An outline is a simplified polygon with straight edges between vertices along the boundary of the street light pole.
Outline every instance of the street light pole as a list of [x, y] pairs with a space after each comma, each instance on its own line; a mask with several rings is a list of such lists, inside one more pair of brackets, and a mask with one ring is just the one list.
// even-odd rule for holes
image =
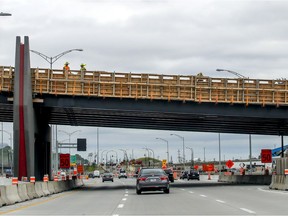
[[[75, 133], [77, 132], [81, 132], [81, 130], [77, 130], [70, 133], [63, 130], [59, 130], [59, 132], [61, 132], [66, 133], [69, 137], [69, 145], [71, 142], [71, 136]], [[70, 147], [69, 149], [69, 154], [70, 152]]]
[[216, 69], [216, 71], [221, 72], [225, 71], [226, 72], [233, 74], [239, 77], [240, 78], [244, 79], [248, 79], [248, 77], [246, 77], [241, 74], [234, 71], [223, 69]]
[[72, 50], [68, 50], [57, 55], [53, 57], [50, 57], [44, 54], [34, 50], [29, 50], [32, 52], [38, 55], [48, 62], [50, 64], [50, 68], [52, 71], [52, 67], [53, 63], [54, 63], [60, 58], [66, 54], [71, 52], [74, 51], [83, 51], [83, 49], [70, 49]]
[[183, 146], [183, 167], [185, 171], [185, 146], [184, 137], [177, 134], [170, 134], [172, 137], [173, 135], [179, 137], [181, 140], [182, 138]]
[[161, 138], [157, 138], [155, 139], [161, 140], [167, 143], [167, 167], [169, 164], [169, 145], [167, 140]]
[[194, 152], [192, 147], [187, 147], [186, 145], [186, 148], [191, 150], [191, 168], [195, 167], [194, 166]]
[[12, 14], [8, 13], [1, 12], [0, 15], [1, 16], [12, 16]]
[[151, 148], [147, 148], [146, 146], [146, 148], [148, 151], [149, 153], [149, 149], [152, 153], [153, 155], [153, 161], [152, 159], [153, 163], [153, 168], [154, 166], [154, 156], [155, 158], [154, 152]]

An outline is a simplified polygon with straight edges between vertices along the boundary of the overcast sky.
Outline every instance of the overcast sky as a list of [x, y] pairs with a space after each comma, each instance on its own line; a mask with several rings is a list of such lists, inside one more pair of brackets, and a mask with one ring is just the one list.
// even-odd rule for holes
[[[70, 62], [70, 68], [78, 70], [81, 63], [87, 64], [87, 70], [103, 70], [108, 71], [165, 74], [196, 74], [201, 72], [205, 75], [213, 77], [234, 77], [234, 75], [223, 72], [216, 72], [217, 67], [235, 71], [249, 78], [269, 79], [286, 78], [288, 63], [287, 59], [288, 53], [288, 1], [280, 1], [244, 0], [238, 1], [192, 0], [54, 0], [0, 0], [0, 12], [12, 13], [12, 17], [0, 17], [0, 66], [14, 66], [16, 36], [29, 36], [30, 42], [30, 48], [52, 57], [64, 51], [76, 48], [84, 49], [84, 52], [72, 52], [64, 56], [53, 64], [53, 68], [60, 69], [66, 61]], [[139, 130], [100, 128], [100, 149], [114, 149], [118, 151], [118, 157], [123, 158], [123, 154], [118, 148], [128, 149], [131, 155], [133, 149], [135, 157], [143, 156], [145, 152], [142, 148], [146, 146], [153, 149], [155, 153], [161, 159], [166, 158], [166, 142], [155, 139], [157, 137], [169, 140], [169, 152], [175, 163], [177, 159], [177, 150], [180, 149], [182, 154], [182, 140], [169, 134], [175, 133], [185, 138], [185, 145], [194, 148], [194, 157], [199, 157], [203, 160], [205, 147], [206, 159], [218, 159], [218, 134], [190, 132]], [[237, 158], [247, 158], [249, 153], [248, 135], [221, 134], [222, 158], [228, 159]], [[76, 130], [82, 130], [71, 136], [71, 141], [78, 136], [87, 138], [88, 150], [84, 155], [96, 151], [96, 128], [72, 127], [59, 126], [60, 129], [71, 133]], [[272, 148], [280, 145], [280, 137], [274, 136], [252, 136], [253, 156], [259, 156], [261, 148]], [[49, 64], [39, 56], [31, 53], [31, 67], [49, 68]], [[67, 134], [59, 132], [59, 141], [69, 138]], [[12, 124], [5, 124], [5, 130], [12, 131]], [[186, 149], [186, 159], [190, 159], [190, 150]], [[8, 136], [5, 132], [4, 142], [9, 143]]]

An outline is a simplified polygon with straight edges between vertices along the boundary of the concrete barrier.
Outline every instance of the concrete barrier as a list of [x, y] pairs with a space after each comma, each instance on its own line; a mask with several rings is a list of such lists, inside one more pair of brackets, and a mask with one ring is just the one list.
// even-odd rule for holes
[[56, 192], [54, 186], [53, 181], [48, 181], [47, 184], [48, 190], [50, 193], [51, 194], [55, 194]]
[[42, 189], [42, 184], [41, 183], [43, 182], [35, 182], [35, 190], [37, 194], [39, 197], [43, 197], [45, 195]]
[[18, 184], [18, 194], [21, 200], [21, 201], [25, 201], [30, 200], [29, 196], [28, 195], [26, 184], [26, 183], [22, 184]]
[[9, 205], [10, 202], [9, 201], [6, 195], [7, 194], [6, 191], [6, 186], [2, 185], [3, 186], [0, 186], [1, 200], [2, 200], [4, 204], [2, 205]]
[[27, 190], [27, 194], [30, 199], [38, 198], [39, 197], [35, 190], [35, 186], [34, 183], [28, 183], [26, 184]]
[[44, 196], [46, 196], [50, 195], [50, 193], [48, 189], [48, 182], [41, 182], [42, 190], [44, 194]]
[[269, 185], [271, 184], [272, 176], [266, 175], [232, 175], [228, 176], [224, 175], [220, 175], [218, 180], [219, 182], [223, 182], [239, 184], [254, 184], [265, 185]]
[[9, 185], [5, 186], [6, 188], [6, 196], [8, 200], [8, 203], [6, 204], [14, 204], [20, 202], [21, 202], [21, 200], [18, 194], [18, 190], [17, 185]]
[[62, 192], [60, 186], [59, 182], [57, 181], [58, 182], [54, 181], [53, 180], [54, 190], [55, 188], [55, 193], [59, 193]]

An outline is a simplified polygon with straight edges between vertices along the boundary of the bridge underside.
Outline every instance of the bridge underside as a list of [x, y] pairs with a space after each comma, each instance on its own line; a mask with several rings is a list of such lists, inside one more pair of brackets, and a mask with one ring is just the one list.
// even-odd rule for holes
[[[288, 135], [288, 114], [285, 107], [266, 106], [250, 105], [247, 107], [243, 105], [236, 105], [207, 103], [203, 103], [172, 101], [141, 100], [105, 98], [95, 98], [42, 95], [43, 103], [34, 103], [35, 110], [48, 118], [50, 124], [81, 126], [107, 127], [145, 129], [184, 131], [213, 132], [247, 134], [282, 135]], [[13, 121], [13, 106], [6, 103], [0, 106], [0, 121]], [[3, 101], [3, 97], [0, 101]]]

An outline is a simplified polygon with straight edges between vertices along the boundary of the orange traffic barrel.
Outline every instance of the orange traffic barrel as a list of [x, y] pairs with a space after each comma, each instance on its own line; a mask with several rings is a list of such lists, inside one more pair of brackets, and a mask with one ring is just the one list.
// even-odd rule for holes
[[12, 185], [17, 185], [18, 183], [18, 177], [12, 177]]
[[28, 177], [23, 177], [22, 175], [21, 181], [27, 182], [28, 181]]
[[35, 176], [31, 176], [30, 179], [30, 183], [35, 183]]
[[58, 182], [56, 181], [58, 181], [58, 176], [56, 175], [54, 175], [54, 181]]
[[43, 180], [43, 182], [48, 182], [48, 175], [44, 175]]

